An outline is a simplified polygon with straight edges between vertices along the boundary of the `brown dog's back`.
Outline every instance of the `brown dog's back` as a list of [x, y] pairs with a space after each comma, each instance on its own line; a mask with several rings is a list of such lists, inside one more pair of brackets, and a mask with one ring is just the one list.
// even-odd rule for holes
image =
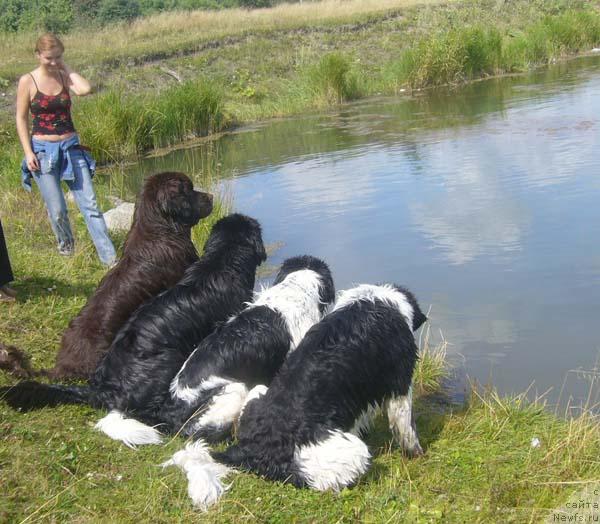
[[118, 265], [106, 274], [93, 294], [77, 316], [72, 319], [63, 335], [55, 367], [43, 373], [55, 378], [88, 378], [110, 346], [116, 334], [135, 310], [147, 300], [175, 284], [181, 277], [188, 266], [199, 258], [191, 239], [191, 227], [212, 212], [212, 195], [194, 191], [191, 180], [182, 173], [161, 173], [148, 178], [137, 200], [133, 223], [126, 240], [123, 255]]

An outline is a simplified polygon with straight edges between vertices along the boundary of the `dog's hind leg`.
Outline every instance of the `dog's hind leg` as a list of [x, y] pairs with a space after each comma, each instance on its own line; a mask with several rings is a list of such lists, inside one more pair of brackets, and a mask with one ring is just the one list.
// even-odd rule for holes
[[245, 403], [248, 391], [245, 385], [240, 382], [230, 382], [219, 391], [212, 399], [209, 405], [202, 412], [195, 421], [194, 417], [183, 431], [187, 435], [192, 435], [196, 438], [203, 438], [210, 441], [214, 441], [221, 440], [229, 435], [234, 424], [238, 419]]
[[407, 394], [403, 396], [396, 396], [387, 400], [385, 404], [385, 410], [387, 414], [389, 425], [394, 437], [405, 453], [409, 456], [416, 456], [424, 453], [420, 445], [412, 414], [412, 386], [410, 386]]
[[320, 491], [330, 490], [337, 491], [356, 483], [361, 476], [369, 469], [371, 457], [368, 448], [364, 442], [354, 434], [337, 430], [330, 430], [327, 436], [319, 441], [296, 447], [294, 455], [294, 466], [298, 476], [305, 485]]
[[263, 385], [257, 385], [250, 390], [247, 395], [244, 401], [242, 408], [240, 412], [239, 417], [242, 415], [244, 410], [249, 402], [253, 400], [257, 399], [265, 394], [268, 390], [267, 386]]

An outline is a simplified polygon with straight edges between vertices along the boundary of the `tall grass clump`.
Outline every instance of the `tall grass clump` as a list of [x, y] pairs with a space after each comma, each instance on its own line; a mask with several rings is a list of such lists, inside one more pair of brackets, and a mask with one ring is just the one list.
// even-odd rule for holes
[[399, 58], [384, 67], [384, 82], [396, 92], [402, 87], [419, 88], [441, 85], [456, 84], [476, 78], [529, 69], [549, 62], [560, 57], [590, 49], [600, 43], [600, 14], [592, 11], [569, 11], [557, 16], [547, 16], [538, 22], [525, 28], [522, 33], [502, 35], [497, 28], [474, 27], [446, 30], [418, 41], [403, 52]]
[[529, 27], [521, 34], [513, 38], [509, 38], [505, 44], [503, 55], [504, 70], [508, 72], [525, 70], [532, 67], [546, 63], [562, 56], [590, 49], [600, 43], [600, 15], [591, 11], [575, 11], [556, 16], [549, 16]]
[[314, 65], [308, 69], [308, 82], [309, 90], [312, 94], [314, 100], [321, 102], [327, 105], [332, 104], [337, 104], [360, 97], [360, 90], [357, 72], [353, 70], [351, 63], [348, 57], [342, 54], [334, 52], [325, 55]]
[[446, 360], [447, 350], [447, 343], [444, 339], [439, 343], [434, 345], [431, 340], [431, 335], [430, 324], [427, 323], [419, 338], [419, 359], [416, 365], [413, 381], [418, 395], [424, 395], [439, 392], [443, 389], [444, 382], [450, 374], [448, 364]]
[[75, 121], [83, 143], [92, 149], [94, 155], [99, 162], [115, 161], [150, 148], [152, 144], [152, 119], [149, 114], [149, 108], [143, 99], [126, 95], [121, 89], [113, 89], [84, 101], [76, 107]]
[[213, 84], [201, 81], [195, 81], [182, 84], [155, 95], [137, 96], [128, 95], [122, 89], [113, 89], [83, 102], [77, 108], [76, 121], [84, 144], [90, 147], [99, 162], [114, 161], [158, 147], [174, 144], [190, 137], [206, 135], [220, 130], [227, 124], [223, 109], [221, 91]]
[[502, 55], [502, 38], [498, 30], [478, 27], [460, 29], [449, 30], [419, 41], [413, 47], [406, 50], [398, 60], [388, 65], [384, 74], [387, 78], [387, 82], [397, 86], [405, 85], [413, 88], [460, 83], [481, 76], [498, 74]]
[[219, 88], [213, 83], [204, 81], [189, 81], [169, 90], [166, 95], [156, 98], [153, 114], [156, 119], [152, 134], [154, 148], [172, 144], [186, 138], [205, 135], [217, 132], [223, 129], [226, 120], [224, 115], [222, 94]]

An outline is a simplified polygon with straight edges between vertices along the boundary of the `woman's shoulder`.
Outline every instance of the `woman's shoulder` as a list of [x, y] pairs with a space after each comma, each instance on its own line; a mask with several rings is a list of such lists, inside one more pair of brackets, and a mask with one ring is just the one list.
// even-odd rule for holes
[[35, 70], [30, 72], [26, 73], [21, 76], [20, 77], [18, 82], [19, 86], [31, 86], [34, 84], [34, 80], [33, 75], [35, 72]]

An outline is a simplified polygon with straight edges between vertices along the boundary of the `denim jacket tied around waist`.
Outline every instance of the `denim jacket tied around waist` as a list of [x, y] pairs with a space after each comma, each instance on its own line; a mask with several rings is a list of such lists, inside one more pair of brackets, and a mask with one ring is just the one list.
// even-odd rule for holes
[[[92, 178], [95, 174], [96, 164], [93, 158], [86, 148], [79, 143], [79, 136], [76, 134], [64, 140], [55, 142], [32, 139], [32, 148], [36, 156], [40, 153], [44, 153], [44, 162], [49, 162], [50, 165], [56, 165], [60, 166], [60, 180], [73, 181], [74, 177], [73, 163], [71, 157], [73, 151], [81, 152], [88, 166]], [[21, 179], [23, 188], [31, 192], [33, 174], [27, 166], [26, 159], [23, 159], [21, 166]]]

